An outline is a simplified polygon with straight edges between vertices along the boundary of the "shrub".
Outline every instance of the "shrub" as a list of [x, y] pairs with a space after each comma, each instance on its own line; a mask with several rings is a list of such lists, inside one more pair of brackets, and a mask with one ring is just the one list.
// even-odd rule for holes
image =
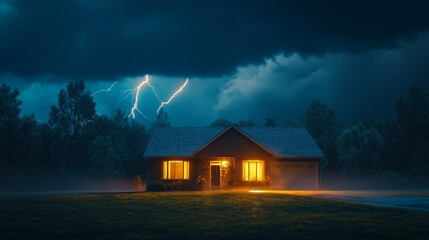
[[134, 190], [141, 191], [143, 191], [143, 182], [140, 176], [138, 174], [134, 180]]
[[266, 189], [270, 187], [271, 186], [271, 182], [269, 180], [265, 180], [263, 181], [243, 181], [239, 182], [239, 185], [242, 187], [252, 189]]
[[161, 181], [158, 181], [152, 184], [148, 184], [147, 187], [147, 191], [166, 191], [167, 189], [167, 187], [165, 183]]
[[157, 181], [156, 183], [150, 184], [147, 185], [147, 191], [181, 191], [190, 189], [190, 183], [187, 181], [184, 182], [180, 181], [165, 180], [161, 181]]

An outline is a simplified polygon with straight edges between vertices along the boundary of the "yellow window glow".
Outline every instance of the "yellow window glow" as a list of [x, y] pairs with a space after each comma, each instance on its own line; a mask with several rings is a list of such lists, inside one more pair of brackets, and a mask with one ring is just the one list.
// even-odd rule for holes
[[243, 180], [246, 181], [263, 181], [264, 179], [264, 161], [262, 160], [243, 160]]
[[167, 163], [168, 165], [167, 161], [163, 161], [163, 174], [162, 178], [165, 179], [167, 179], [167, 174], [168, 168], [167, 165], [168, 167]]
[[184, 161], [184, 172], [183, 170], [184, 174], [184, 179], [189, 179], [189, 163], [188, 161]]
[[183, 161], [173, 160], [171, 161], [164, 161], [163, 164], [163, 171], [162, 178], [165, 179], [189, 179], [189, 161]]

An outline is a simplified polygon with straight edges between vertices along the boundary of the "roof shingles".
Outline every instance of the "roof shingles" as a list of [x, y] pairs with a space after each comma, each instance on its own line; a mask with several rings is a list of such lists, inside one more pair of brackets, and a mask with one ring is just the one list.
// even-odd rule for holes
[[[284, 128], [262, 127], [247, 127], [239, 128], [234, 126], [250, 138], [266, 148], [277, 157], [323, 157], [323, 154], [313, 139], [305, 128]], [[176, 157], [192, 156], [195, 151], [216, 137], [226, 129], [223, 128], [160, 128], [155, 130], [145, 152], [144, 156], [149, 157], [178, 156]]]

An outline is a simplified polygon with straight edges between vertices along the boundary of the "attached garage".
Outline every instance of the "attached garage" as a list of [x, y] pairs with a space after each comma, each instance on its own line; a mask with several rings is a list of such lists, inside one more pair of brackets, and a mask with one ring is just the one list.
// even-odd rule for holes
[[270, 168], [270, 175], [272, 181], [271, 186], [272, 189], [280, 189], [303, 190], [317, 190], [319, 185], [318, 166], [318, 162], [272, 162]]

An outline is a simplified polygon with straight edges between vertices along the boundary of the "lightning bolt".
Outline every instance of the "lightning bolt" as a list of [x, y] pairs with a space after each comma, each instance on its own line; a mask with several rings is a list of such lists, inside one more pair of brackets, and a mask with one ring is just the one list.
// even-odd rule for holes
[[[120, 100], [119, 101], [116, 105], [116, 107], [129, 96], [136, 92], [136, 88], [131, 88], [133, 89], [129, 89], [122, 91], [121, 95], [119, 96]], [[146, 84], [150, 87], [153, 93], [159, 102], [161, 102], [163, 101], [159, 96], [155, 89], [150, 83], [149, 80]]]
[[[133, 104], [131, 108], [130, 113], [128, 117], [136, 118], [136, 112], [141, 114], [144, 118], [150, 119], [144, 114], [142, 113], [138, 107], [138, 105], [140, 98], [141, 91], [146, 85], [151, 88], [154, 95], [160, 103], [160, 107], [156, 110], [158, 115], [160, 110], [163, 106], [167, 105], [184, 89], [188, 82], [188, 79], [184, 82], [178, 90], [171, 95], [168, 101], [163, 101], [158, 94], [155, 89], [150, 83], [149, 75], [145, 75], [144, 77], [136, 87], [122, 91], [121, 95], [119, 97], [120, 101], [116, 104], [115, 108], [123, 101], [131, 95]], [[110, 92], [114, 86], [119, 82], [115, 81], [109, 88], [98, 90], [91, 95], [94, 96], [99, 93], [104, 92]]]
[[120, 100], [118, 102], [115, 106], [116, 109], [119, 105], [121, 103], [129, 96], [133, 94], [135, 92], [135, 88], [131, 89], [129, 89], [122, 91], [121, 95], [119, 97]]
[[161, 101], [161, 103], [158, 109], [157, 108], [157, 113], [158, 115], [160, 110], [164, 105], [168, 105], [176, 95], [180, 93], [184, 88], [187, 84], [188, 83], [188, 79], [186, 79], [186, 80], [178, 90], [172, 95], [171, 96], [168, 100], [169, 101]]
[[135, 118], [135, 111], [139, 112], [142, 116], [148, 119], [150, 119], [142, 113], [138, 108], [138, 104], [140, 91], [142, 87], [146, 84], [150, 85], [149, 84], [149, 79], [148, 75], [145, 75], [145, 77], [143, 81], [142, 80], [138, 86], [137, 84], [137, 87], [131, 90], [135, 91], [135, 100], [132, 108], [131, 109], [130, 113], [128, 116], [129, 118], [131, 115], [134, 120]]
[[97, 91], [92, 94], [92, 96], [94, 96], [99, 93], [102, 92], [110, 92], [114, 86], [114, 85], [118, 83], [118, 81], [115, 81], [110, 87], [106, 89], [102, 89]]
[[155, 88], [151, 85], [150, 84], [148, 81], [148, 85], [152, 90], [154, 94], [155, 95], [159, 102], [163, 102], [161, 98], [159, 96], [155, 90]]

